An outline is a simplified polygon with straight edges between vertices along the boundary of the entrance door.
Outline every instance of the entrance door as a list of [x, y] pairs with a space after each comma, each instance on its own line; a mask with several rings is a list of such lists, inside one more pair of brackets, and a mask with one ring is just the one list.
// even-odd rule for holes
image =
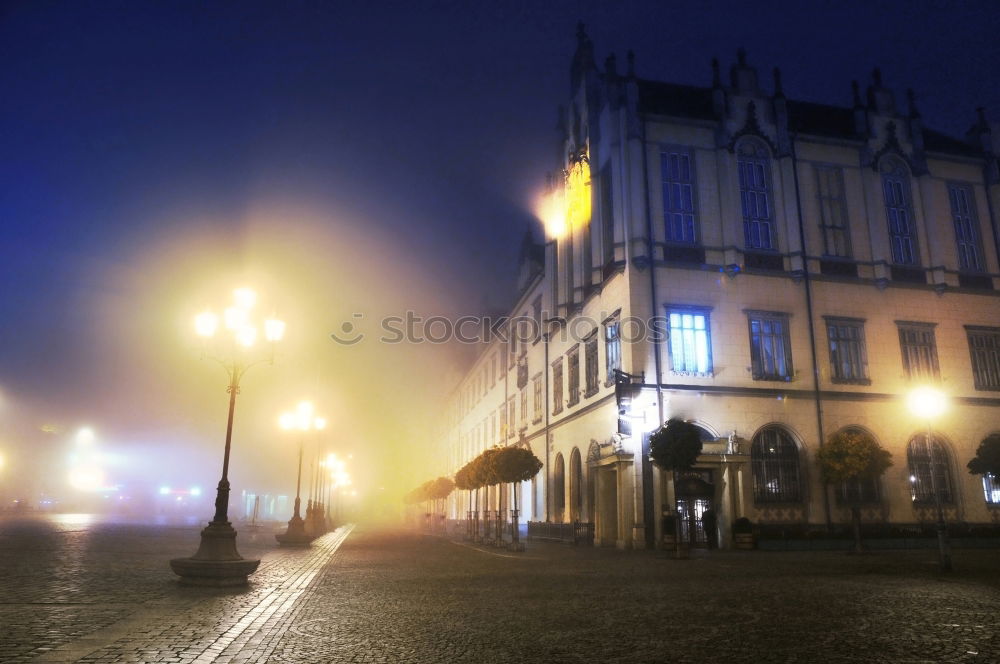
[[[710, 538], [715, 541], [716, 533], [707, 531], [706, 526], [713, 531], [715, 527], [714, 508], [713, 504], [714, 490], [711, 470], [695, 470], [675, 478], [676, 509], [679, 522], [680, 541], [694, 547], [708, 547]], [[710, 515], [705, 519], [706, 511]]]

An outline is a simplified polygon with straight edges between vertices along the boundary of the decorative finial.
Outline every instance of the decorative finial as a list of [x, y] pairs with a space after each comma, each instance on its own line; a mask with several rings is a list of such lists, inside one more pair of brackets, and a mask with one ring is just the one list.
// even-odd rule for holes
[[781, 70], [777, 67], [774, 67], [773, 72], [775, 93], [774, 93], [776, 97], [784, 97], [782, 86]]
[[627, 76], [635, 78], [635, 53], [631, 49], [627, 51]]
[[720, 68], [719, 61], [717, 57], [713, 57], [711, 63], [713, 75], [713, 87], [717, 88], [721, 87], [721, 81]]
[[612, 53], [606, 57], [605, 65], [606, 73], [611, 77], [617, 76], [616, 57], [615, 53]]
[[856, 108], [862, 106], [859, 83], [857, 80], [852, 80], [851, 84], [853, 96], [853, 103]]
[[916, 103], [915, 92], [911, 87], [907, 89], [908, 106], [909, 116], [912, 118], [919, 118], [920, 115], [916, 107]]
[[873, 81], [876, 87], [882, 87], [883, 85], [882, 79], [882, 75], [881, 71], [879, 67], [875, 67], [872, 73]]
[[746, 51], [744, 47], [739, 47], [737, 51], [737, 61], [740, 66], [746, 66]]

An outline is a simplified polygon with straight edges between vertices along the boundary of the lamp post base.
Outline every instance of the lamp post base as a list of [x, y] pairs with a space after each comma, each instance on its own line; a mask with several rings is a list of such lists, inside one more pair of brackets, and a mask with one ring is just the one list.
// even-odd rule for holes
[[238, 553], [235, 542], [237, 533], [229, 521], [221, 522], [214, 521], [201, 531], [201, 542], [198, 550], [192, 557], [172, 559], [170, 563], [172, 570], [180, 577], [179, 581], [181, 585], [218, 587], [225, 587], [246, 585], [248, 581], [247, 577], [255, 571], [260, 563], [260, 559], [244, 559]]
[[275, 537], [279, 544], [283, 546], [287, 546], [308, 547], [314, 538], [306, 532], [305, 522], [301, 517], [294, 516], [289, 522], [285, 533], [276, 534]]

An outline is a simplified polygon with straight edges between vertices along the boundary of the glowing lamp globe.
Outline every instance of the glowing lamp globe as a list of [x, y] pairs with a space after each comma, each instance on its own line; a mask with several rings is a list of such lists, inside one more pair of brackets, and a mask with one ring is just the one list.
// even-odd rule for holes
[[947, 399], [943, 392], [931, 387], [921, 387], [912, 391], [907, 398], [907, 405], [912, 414], [923, 419], [932, 419], [939, 416], [945, 411], [947, 404]]

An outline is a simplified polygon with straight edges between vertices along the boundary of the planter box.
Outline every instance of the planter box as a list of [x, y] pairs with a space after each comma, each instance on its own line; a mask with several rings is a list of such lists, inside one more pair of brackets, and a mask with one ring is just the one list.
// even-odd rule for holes
[[754, 537], [752, 533], [735, 533], [734, 538], [735, 548], [739, 550], [751, 550], [755, 548], [754, 541]]

